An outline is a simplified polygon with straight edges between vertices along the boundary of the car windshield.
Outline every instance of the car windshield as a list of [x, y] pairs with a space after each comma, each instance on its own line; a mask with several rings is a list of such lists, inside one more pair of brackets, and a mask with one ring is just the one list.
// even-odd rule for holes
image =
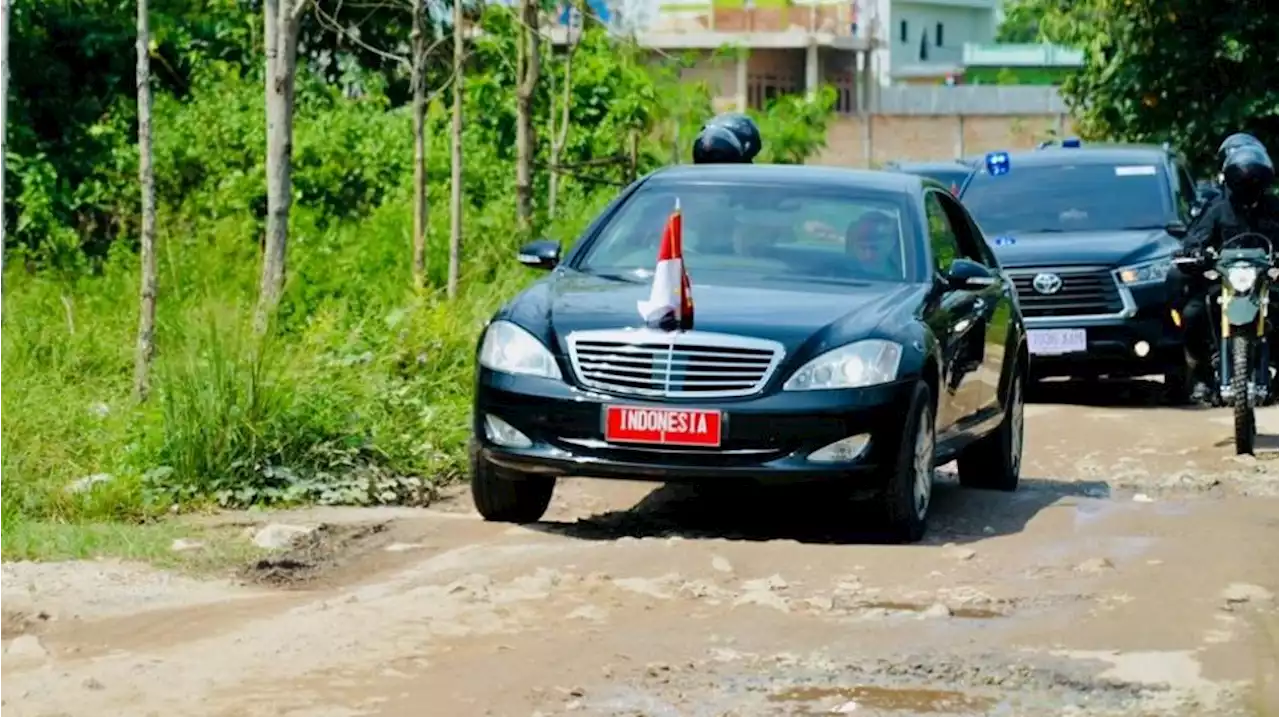
[[701, 273], [761, 277], [788, 280], [822, 279], [836, 282], [905, 281], [915, 255], [903, 222], [906, 205], [902, 195], [880, 191], [781, 184], [719, 184], [663, 181], [644, 185], [609, 219], [576, 267], [592, 273], [643, 278], [654, 269], [663, 228], [678, 199], [681, 208], [685, 262], [695, 278]]
[[1076, 164], [1044, 165], [1019, 168], [1014, 161], [1007, 175], [992, 176], [984, 169], [974, 175], [962, 196], [963, 202], [985, 233], [991, 236], [1019, 233], [1076, 232], [1152, 229], [1164, 227], [1168, 213], [1164, 180], [1155, 164]]

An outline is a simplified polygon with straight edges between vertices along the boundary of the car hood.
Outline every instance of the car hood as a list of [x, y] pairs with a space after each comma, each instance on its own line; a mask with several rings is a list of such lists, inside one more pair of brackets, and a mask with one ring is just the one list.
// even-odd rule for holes
[[[855, 285], [830, 285], [819, 283], [766, 282], [747, 285], [702, 281], [692, 276], [696, 330], [770, 339], [782, 343], [790, 354], [812, 338], [821, 343], [823, 330], [836, 324], [829, 333], [832, 340], [871, 331], [897, 307], [904, 305], [904, 296], [917, 288], [909, 284], [872, 283]], [[561, 340], [572, 331], [643, 327], [636, 303], [649, 297], [650, 284], [570, 272], [551, 277], [546, 292], [546, 304], [552, 331]]]
[[1110, 231], [1059, 233], [1014, 233], [993, 237], [990, 242], [1002, 266], [1006, 268], [1084, 265], [1099, 265], [1111, 267], [1129, 265], [1166, 255], [1179, 245], [1179, 241], [1162, 230], [1140, 230], [1136, 231]]

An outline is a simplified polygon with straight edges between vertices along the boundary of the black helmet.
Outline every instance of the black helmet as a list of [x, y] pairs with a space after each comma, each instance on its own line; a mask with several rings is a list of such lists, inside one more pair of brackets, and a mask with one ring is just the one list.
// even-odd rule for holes
[[695, 138], [693, 150], [693, 160], [695, 164], [749, 163], [750, 162], [737, 135], [724, 126], [708, 125]]
[[752, 162], [762, 147], [761, 136], [757, 125], [750, 117], [742, 113], [732, 112], [719, 114], [704, 125], [704, 130], [714, 126], [724, 127], [736, 136], [743, 150], [744, 162]]
[[1274, 165], [1264, 149], [1259, 146], [1251, 146], [1246, 144], [1228, 151], [1222, 170], [1224, 184], [1230, 193], [1232, 199], [1245, 204], [1250, 204], [1260, 199], [1276, 180]]
[[1228, 155], [1232, 152], [1242, 147], [1249, 146], [1254, 146], [1261, 149], [1265, 152], [1265, 148], [1257, 138], [1247, 133], [1234, 133], [1226, 138], [1221, 144], [1218, 150], [1217, 156], [1220, 163], [1225, 163]]

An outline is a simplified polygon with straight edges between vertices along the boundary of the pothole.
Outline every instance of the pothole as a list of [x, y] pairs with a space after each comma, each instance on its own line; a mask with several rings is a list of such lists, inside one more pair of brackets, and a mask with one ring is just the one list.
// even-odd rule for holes
[[899, 688], [872, 686], [838, 687], [812, 686], [796, 686], [768, 696], [770, 702], [800, 703], [799, 711], [792, 713], [799, 716], [806, 715], [856, 713], [865, 710], [898, 711], [912, 714], [944, 714], [953, 715], [982, 714], [996, 702], [992, 698], [976, 696], [957, 691], [922, 688]]

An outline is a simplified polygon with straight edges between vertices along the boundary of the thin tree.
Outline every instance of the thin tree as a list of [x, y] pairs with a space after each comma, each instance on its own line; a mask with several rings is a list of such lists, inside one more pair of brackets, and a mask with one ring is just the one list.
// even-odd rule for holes
[[457, 297], [462, 233], [462, 173], [463, 167], [462, 144], [463, 96], [465, 76], [463, 72], [465, 41], [464, 37], [462, 0], [453, 0], [453, 60], [452, 123], [450, 140], [451, 150], [450, 236], [447, 287], [447, 298], [452, 299]]
[[266, 60], [265, 94], [267, 135], [266, 172], [267, 194], [267, 221], [259, 299], [254, 327], [260, 332], [265, 331], [281, 297], [285, 279], [288, 233], [292, 194], [291, 169], [296, 68], [301, 19], [310, 0], [264, 0], [264, 40]]
[[412, 29], [411, 34], [412, 65], [411, 70], [413, 131], [414, 139], [413, 276], [415, 289], [420, 289], [427, 284], [427, 226], [428, 216], [425, 127], [426, 121], [425, 74], [426, 70], [427, 50], [425, 31], [425, 21], [426, 5], [425, 0], [411, 0]]
[[138, 168], [141, 198], [141, 259], [140, 282], [140, 313], [136, 352], [134, 383], [135, 396], [139, 402], [146, 400], [149, 392], [149, 371], [154, 352], [154, 339], [157, 287], [155, 246], [156, 224], [155, 190], [152, 160], [152, 98], [150, 86], [150, 42], [148, 8], [148, 0], [137, 0], [136, 41], [136, 78], [139, 162]]
[[532, 103], [539, 79], [541, 58], [539, 16], [539, 7], [536, 0], [520, 0], [517, 42], [516, 151], [516, 177], [517, 218], [521, 231], [526, 233], [532, 228], [532, 164], [536, 142], [532, 121]]
[[[8, 85], [9, 70], [8, 61], [9, 29], [9, 0], [0, 0], [0, 278], [3, 274], [5, 218], [3, 214], [5, 203], [4, 186], [7, 127]], [[2, 293], [2, 283], [0, 283], [0, 293]]]
[[[568, 45], [564, 61], [564, 72], [559, 124], [557, 129], [554, 114], [551, 119], [554, 133], [550, 150], [550, 172], [547, 201], [548, 217], [552, 219], [556, 216], [561, 173], [559, 162], [567, 142], [571, 116], [573, 91], [572, 72], [574, 55], [585, 28], [586, 19], [584, 10], [579, 8], [577, 2], [571, 2], [569, 6], [569, 23], [567, 27]], [[574, 26], [575, 14], [579, 19], [579, 26], [575, 30]]]

